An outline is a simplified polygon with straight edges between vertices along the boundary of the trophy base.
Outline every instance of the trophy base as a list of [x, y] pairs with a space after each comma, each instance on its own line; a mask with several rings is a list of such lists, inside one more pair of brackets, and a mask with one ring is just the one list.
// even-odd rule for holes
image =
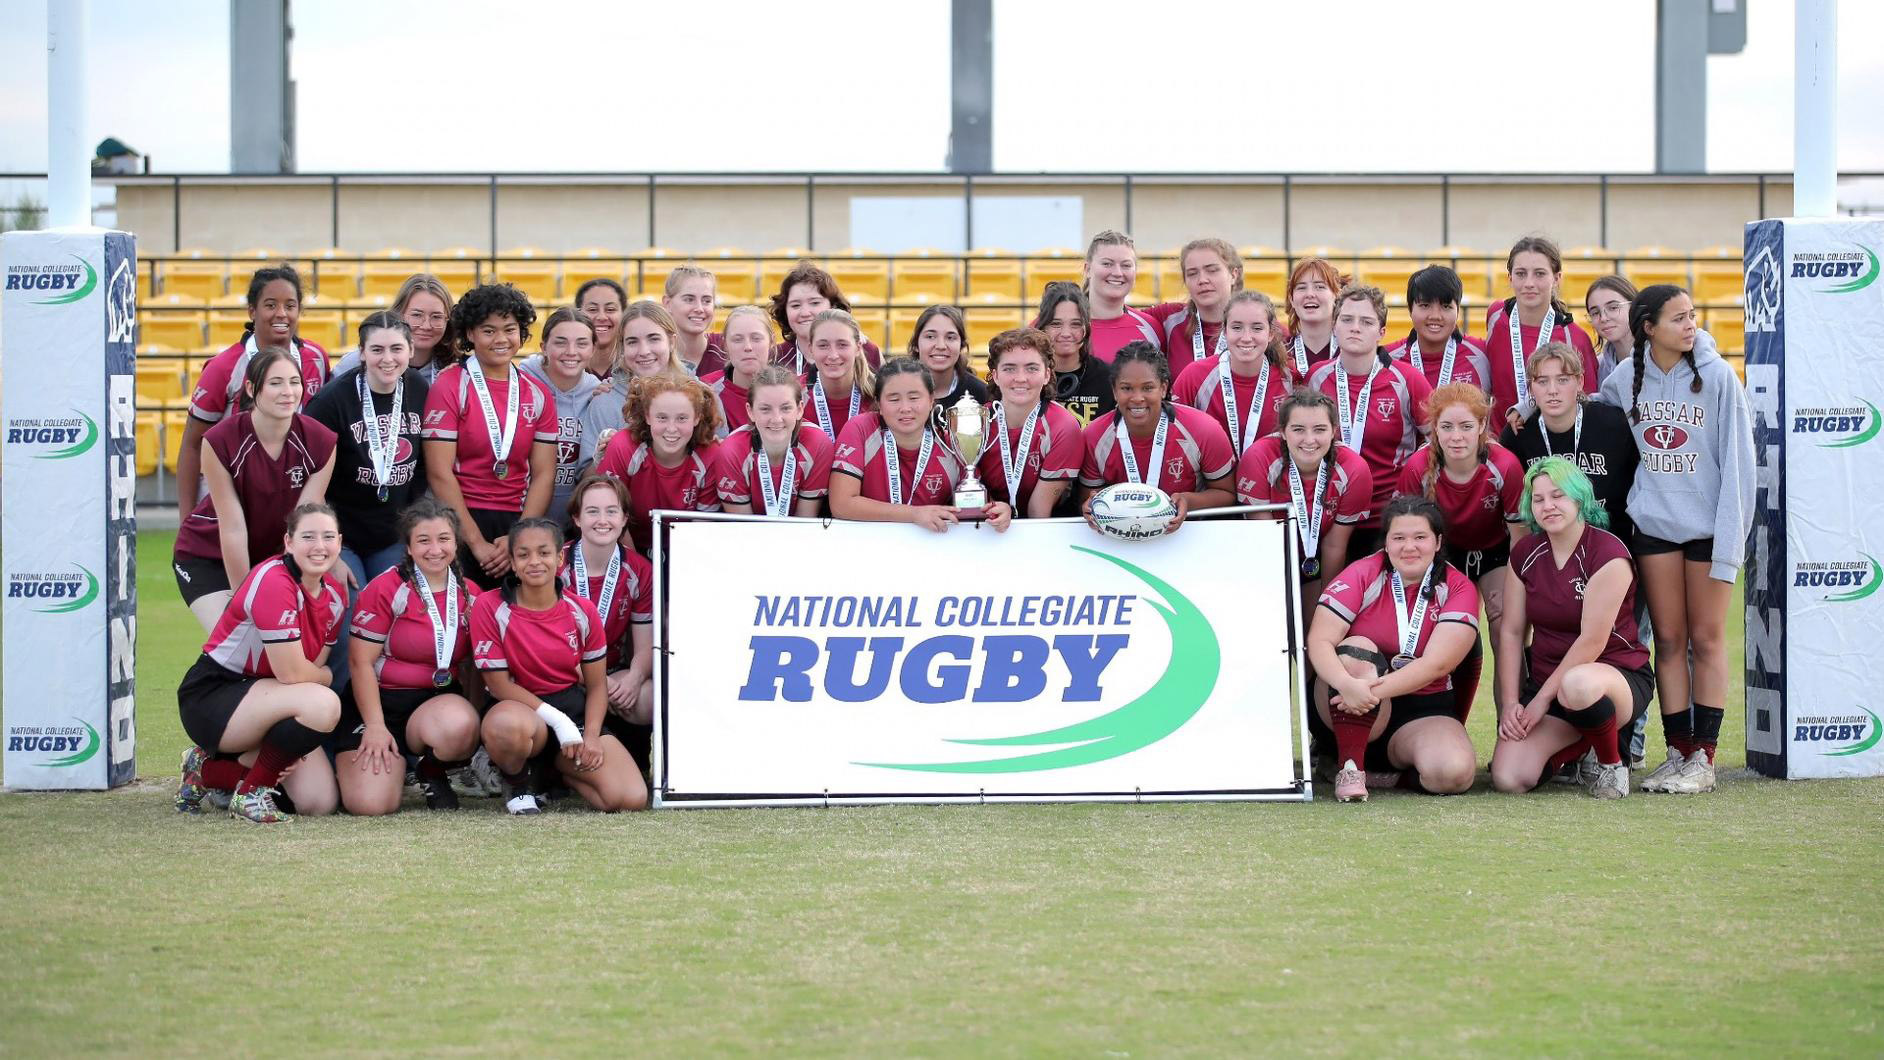
[[988, 503], [988, 495], [985, 488], [966, 488], [956, 490], [952, 499], [958, 518], [966, 520], [979, 520], [985, 518], [985, 510]]

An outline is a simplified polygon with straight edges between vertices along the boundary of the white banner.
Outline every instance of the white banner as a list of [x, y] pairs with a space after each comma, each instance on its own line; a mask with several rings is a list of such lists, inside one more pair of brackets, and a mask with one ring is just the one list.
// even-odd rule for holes
[[134, 640], [135, 584], [134, 435], [135, 260], [131, 236], [92, 228], [7, 234], [0, 246], [0, 352], [4, 357], [4, 444], [1, 448], [0, 578], [4, 583], [4, 785], [10, 788], [52, 789], [99, 788], [127, 783], [134, 777]]
[[656, 800], [665, 804], [1083, 798], [1309, 798], [1297, 757], [1302, 703], [1294, 681], [1293, 559], [1287, 522], [1196, 519], [1166, 539], [1127, 543], [1100, 536], [1080, 521], [1016, 521], [1004, 535], [970, 523], [939, 535], [910, 525], [673, 516], [658, 521]]
[[1761, 487], [1748, 569], [1746, 661], [1749, 763], [1769, 775], [1799, 778], [1884, 775], [1878, 691], [1884, 684], [1884, 660], [1873, 635], [1884, 623], [1884, 535], [1884, 307], [1879, 255], [1884, 252], [1884, 222], [1829, 218], [1762, 221], [1748, 226], [1746, 249], [1747, 381], [1753, 410]]

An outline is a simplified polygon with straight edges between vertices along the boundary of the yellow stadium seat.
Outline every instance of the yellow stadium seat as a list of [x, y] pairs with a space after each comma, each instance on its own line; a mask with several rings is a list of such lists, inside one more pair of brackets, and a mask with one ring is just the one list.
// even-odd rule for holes
[[1623, 264], [1623, 273], [1639, 289], [1656, 284], [1671, 284], [1692, 290], [1688, 254], [1658, 245], [1636, 247], [1627, 252]]
[[383, 248], [373, 252], [362, 266], [361, 294], [368, 297], [383, 295], [389, 298], [396, 295], [408, 277], [425, 270], [425, 257], [411, 248]]
[[487, 278], [491, 272], [486, 253], [478, 248], [466, 246], [453, 246], [429, 254], [425, 268], [439, 280], [453, 296], [454, 300]]
[[728, 318], [732, 309], [736, 307], [739, 303], [716, 301], [716, 307], [711, 330], [715, 332], [723, 332]]
[[889, 349], [889, 332], [887, 311], [879, 307], [856, 307], [852, 314], [862, 332], [865, 339], [875, 344], [881, 349]]
[[1082, 283], [1084, 278], [1084, 252], [1070, 248], [1045, 248], [1027, 257], [1023, 264], [1023, 292], [1027, 300], [1039, 300], [1047, 283], [1062, 282]]
[[[1613, 250], [1599, 246], [1586, 245], [1569, 248], [1563, 252], [1563, 269], [1559, 286], [1560, 297], [1571, 307], [1574, 313], [1580, 313], [1590, 284], [1600, 277], [1617, 274], [1617, 255]], [[1511, 295], [1508, 273], [1501, 258], [1496, 264], [1498, 284], [1497, 289], [1503, 298]]]
[[1183, 281], [1181, 263], [1179, 255], [1181, 248], [1172, 248], [1150, 258], [1140, 257], [1138, 264], [1140, 276], [1150, 271], [1156, 278], [1156, 302], [1185, 302], [1189, 299], [1188, 291]]
[[888, 328], [891, 343], [899, 353], [907, 348], [921, 314], [926, 310], [927, 304], [899, 297], [898, 302], [889, 309]]
[[1705, 328], [1714, 339], [1722, 354], [1740, 354], [1744, 352], [1745, 342], [1743, 296], [1736, 296], [1730, 300], [1733, 304], [1727, 307], [1711, 308], [1705, 311]]
[[140, 303], [152, 300], [155, 295], [155, 267], [153, 262], [147, 258], [137, 261], [137, 296]]
[[1307, 258], [1323, 258], [1335, 265], [1344, 275], [1353, 276], [1356, 270], [1355, 252], [1351, 249], [1331, 245], [1319, 244], [1305, 247], [1294, 251], [1293, 258], [1298, 261]]
[[1693, 296], [1698, 303], [1711, 306], [1725, 306], [1744, 296], [1744, 279], [1741, 248], [1730, 246], [1714, 246], [1694, 252], [1692, 264], [1694, 279]]
[[318, 344], [324, 349], [332, 351], [342, 348], [344, 320], [342, 309], [337, 307], [339, 301], [320, 298], [304, 303], [297, 328], [299, 338]]
[[1411, 275], [1425, 265], [1424, 259], [1407, 248], [1395, 246], [1378, 246], [1360, 251], [1357, 263], [1357, 275], [1360, 281], [1380, 288], [1390, 299], [1397, 297], [1404, 299]]
[[1270, 295], [1281, 310], [1286, 300], [1286, 286], [1289, 267], [1286, 251], [1279, 248], [1259, 245], [1252, 245], [1239, 248], [1239, 255], [1243, 260], [1243, 275], [1245, 289], [1261, 291]]
[[563, 255], [560, 304], [575, 304], [577, 290], [590, 279], [605, 278], [621, 284], [626, 277], [632, 281], [630, 261], [621, 251], [611, 248], [593, 246], [575, 249]]
[[1391, 343], [1406, 336], [1412, 328], [1410, 313], [1403, 286], [1399, 293], [1386, 292], [1388, 308], [1384, 343]]
[[[382, 294], [377, 296], [364, 296], [357, 298], [343, 309], [342, 338], [342, 347], [353, 348], [358, 345], [358, 328], [363, 321], [374, 313], [391, 309], [393, 299], [391, 295]], [[546, 315], [539, 310], [539, 321]]]
[[716, 302], [732, 305], [747, 304], [756, 299], [758, 288], [758, 256], [749, 250], [728, 246], [709, 248], [696, 256], [695, 263], [714, 272], [716, 281]]
[[155, 474], [161, 460], [160, 452], [161, 414], [154, 411], [143, 411], [136, 414], [134, 430], [135, 462], [135, 474], [140, 477]]
[[995, 295], [973, 299], [964, 309], [965, 324], [971, 337], [971, 351], [984, 362], [987, 342], [1001, 332], [1023, 326], [1028, 310]]
[[808, 248], [789, 246], [767, 250], [759, 266], [759, 284], [756, 294], [762, 304], [777, 294], [786, 276], [803, 260], [813, 258], [814, 252]]
[[181, 248], [176, 253], [159, 259], [157, 263], [158, 289], [164, 293], [188, 296], [206, 301], [227, 293], [230, 267], [215, 251], [205, 248]]
[[674, 266], [686, 262], [687, 255], [676, 249], [664, 247], [648, 247], [632, 255], [624, 263], [626, 284], [631, 300], [649, 300], [658, 301], [664, 296], [666, 279]]
[[561, 263], [548, 251], [541, 247], [521, 246], [501, 251], [494, 265], [497, 282], [512, 284], [534, 303], [550, 303], [556, 301]]
[[983, 248], [968, 253], [964, 260], [966, 301], [973, 301], [992, 295], [1005, 302], [1017, 303], [1023, 299], [1021, 262], [1009, 251], [998, 248]]
[[217, 299], [212, 303], [208, 315], [208, 334], [207, 345], [220, 350], [240, 341], [249, 324], [249, 317], [245, 294], [233, 293]]
[[914, 248], [903, 251], [891, 264], [891, 279], [890, 292], [898, 302], [913, 298], [935, 303], [953, 303], [959, 295], [959, 258], [930, 248]]
[[1426, 257], [1429, 262], [1451, 266], [1459, 275], [1467, 297], [1479, 296], [1481, 300], [1496, 290], [1501, 270], [1481, 250], [1463, 245], [1446, 245], [1428, 251]]
[[827, 256], [822, 265], [832, 276], [841, 292], [854, 305], [882, 305], [889, 300], [889, 263], [879, 252], [868, 248], [848, 247]]
[[135, 365], [135, 389], [138, 406], [162, 408], [183, 407], [187, 404], [188, 384], [184, 377], [185, 361], [181, 356], [146, 359], [140, 356]]
[[159, 455], [160, 465], [168, 472], [175, 474], [178, 452], [184, 432], [188, 416], [187, 411], [167, 411], [161, 414], [161, 428], [159, 434]]
[[181, 348], [194, 348], [205, 343], [206, 307], [202, 298], [178, 294], [161, 294], [139, 307], [139, 341]]
[[320, 248], [305, 252], [302, 258], [308, 262], [307, 269], [299, 266], [308, 297], [318, 296], [334, 301], [344, 301], [358, 295], [362, 266], [355, 252], [340, 248]]

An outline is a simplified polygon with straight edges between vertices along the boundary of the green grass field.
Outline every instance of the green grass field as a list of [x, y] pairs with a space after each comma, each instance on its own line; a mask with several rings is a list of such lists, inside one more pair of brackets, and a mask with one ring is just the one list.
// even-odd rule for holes
[[[138, 785], [106, 794], [0, 796], [0, 1055], [43, 1056], [102, 1053], [811, 1054], [1699, 1055], [1723, 1053], [1860, 1056], [1884, 1054], [1884, 924], [1877, 911], [1884, 865], [1884, 781], [1784, 783], [1741, 772], [1740, 699], [1729, 702], [1719, 793], [1598, 803], [1565, 786], [1514, 799], [1478, 789], [1453, 799], [1380, 793], [1370, 804], [924, 807], [676, 812], [613, 817], [573, 811], [519, 822], [476, 800], [461, 814], [306, 820], [273, 830], [175, 814], [168, 804], [182, 746], [173, 689], [201, 640], [167, 573], [168, 534], [141, 538]], [[1481, 704], [1472, 727], [1483, 759], [1491, 747], [1491, 712]]]

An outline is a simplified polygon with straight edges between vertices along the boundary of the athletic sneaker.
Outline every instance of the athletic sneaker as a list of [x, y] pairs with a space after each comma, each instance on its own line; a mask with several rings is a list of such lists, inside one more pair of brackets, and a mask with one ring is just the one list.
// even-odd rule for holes
[[467, 797], [486, 798], [503, 795], [502, 782], [484, 749], [480, 747], [466, 766], [452, 771], [452, 782], [457, 793]]
[[265, 788], [257, 788], [244, 792], [238, 792], [232, 795], [230, 805], [231, 814], [237, 818], [260, 824], [280, 823], [294, 820], [291, 816], [283, 812], [276, 804], [273, 789]]
[[1687, 759], [1680, 772], [1666, 782], [1663, 790], [1668, 793], [1679, 794], [1696, 794], [1714, 791], [1716, 784], [1716, 772], [1713, 764], [1704, 750], [1698, 750], [1695, 754]]
[[435, 777], [418, 777], [418, 785], [424, 796], [429, 809], [449, 811], [460, 809], [460, 803], [448, 778], [442, 774]]
[[1628, 796], [1630, 787], [1628, 764], [1620, 761], [1612, 765], [1597, 764], [1594, 781], [1587, 790], [1592, 797], [1600, 799], [1620, 799]]
[[506, 805], [507, 812], [512, 815], [534, 815], [542, 813], [537, 794], [526, 791], [517, 794], [507, 800]]
[[1641, 790], [1645, 792], [1665, 792], [1667, 783], [1681, 772], [1686, 761], [1681, 751], [1671, 746], [1667, 752], [1667, 759], [1641, 782]]
[[199, 747], [193, 745], [186, 750], [181, 762], [181, 778], [175, 801], [176, 810], [181, 813], [196, 814], [201, 813], [201, 804], [208, 790], [204, 785], [201, 774], [202, 767], [209, 759], [209, 754]]
[[[1583, 765], [1584, 759], [1578, 759], [1566, 763], [1561, 767], [1556, 775], [1550, 779], [1554, 783], [1569, 785], [1582, 785], [1586, 787], [1588, 783], [1583, 774]], [[1586, 752], [1585, 758], [1593, 758], [1593, 752]]]
[[216, 812], [225, 812], [229, 810], [233, 793], [227, 790], [215, 788], [205, 788], [203, 803]]
[[1337, 772], [1335, 779], [1335, 795], [1338, 801], [1343, 802], [1367, 801], [1368, 797], [1366, 774], [1357, 768], [1353, 760], [1347, 760], [1342, 769]]
[[1587, 751], [1576, 763], [1578, 769], [1577, 778], [1578, 783], [1587, 790], [1599, 780], [1601, 766], [1596, 757], [1595, 753], [1593, 749]]
[[1399, 787], [1403, 781], [1405, 776], [1404, 771], [1394, 770], [1388, 771], [1369, 771], [1365, 774], [1367, 786], [1370, 790], [1391, 790]]

